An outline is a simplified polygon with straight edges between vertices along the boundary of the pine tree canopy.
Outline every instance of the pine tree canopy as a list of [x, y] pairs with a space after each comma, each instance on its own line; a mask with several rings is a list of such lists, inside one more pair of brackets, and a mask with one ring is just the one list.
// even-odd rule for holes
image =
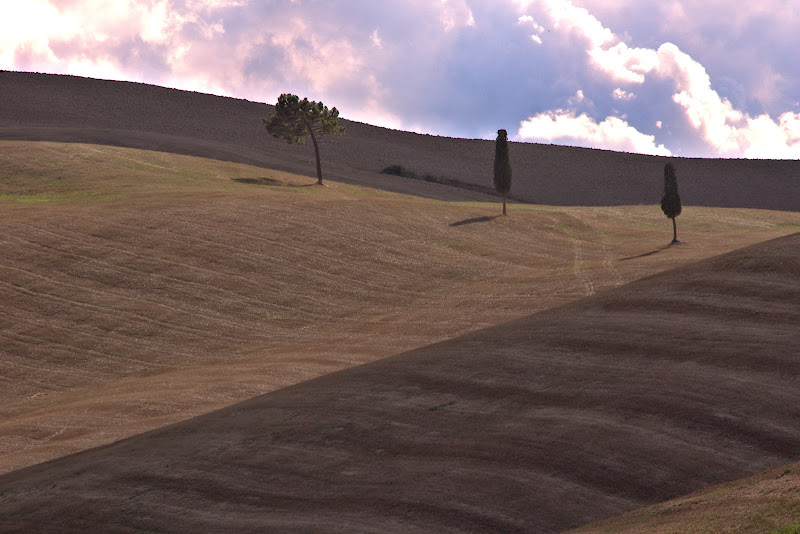
[[269, 119], [262, 119], [267, 132], [274, 137], [285, 140], [289, 143], [303, 144], [309, 135], [319, 136], [324, 134], [343, 135], [345, 127], [337, 125], [339, 112], [335, 107], [329, 110], [322, 102], [309, 101], [306, 97], [301, 101], [298, 96], [291, 94], [283, 94], [279, 97], [274, 113], [270, 115]]

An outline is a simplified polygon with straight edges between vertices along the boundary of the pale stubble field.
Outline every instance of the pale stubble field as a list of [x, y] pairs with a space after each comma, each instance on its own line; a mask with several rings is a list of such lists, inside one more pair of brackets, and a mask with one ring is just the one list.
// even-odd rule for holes
[[688, 207], [679, 219], [681, 246], [667, 248], [672, 228], [657, 206], [572, 208], [511, 204], [509, 217], [494, 217], [500, 209], [496, 199], [429, 183], [441, 201], [333, 182], [321, 189], [306, 177], [242, 165], [146, 151], [77, 144], [3, 142], [0, 187], [2, 330], [2, 416], [0, 424], [0, 469], [6, 471], [106, 443], [349, 366], [364, 363], [560, 305], [660, 271], [795, 231], [800, 225], [798, 213]]

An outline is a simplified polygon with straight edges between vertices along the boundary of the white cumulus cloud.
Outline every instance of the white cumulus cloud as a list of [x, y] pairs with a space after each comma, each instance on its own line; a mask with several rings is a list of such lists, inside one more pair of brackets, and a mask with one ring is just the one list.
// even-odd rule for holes
[[[671, 82], [675, 90], [672, 99], [698, 134], [718, 155], [728, 157], [773, 158], [800, 158], [800, 145], [796, 134], [797, 114], [787, 111], [775, 119], [764, 113], [754, 117], [734, 107], [732, 103], [712, 88], [711, 80], [704, 66], [669, 41], [654, 49], [630, 47], [585, 8], [576, 6], [569, 0], [516, 0], [523, 10], [535, 8], [548, 15], [551, 23], [556, 30], [576, 35], [584, 39], [586, 56], [590, 65], [612, 82], [643, 85], [650, 76]], [[586, 115], [564, 114], [559, 110], [538, 115], [523, 124], [519, 136], [525, 137], [533, 131], [526, 124], [534, 124], [544, 127], [546, 131], [557, 131], [560, 138], [589, 139], [604, 139], [603, 143], [608, 143], [606, 131], [623, 132], [631, 139], [636, 139], [635, 146], [644, 146], [651, 137], [640, 133], [623, 121], [610, 117], [598, 125]], [[634, 94], [618, 87], [611, 93], [615, 100], [631, 100]], [[569, 137], [562, 129], [569, 124], [579, 132]], [[652, 141], [649, 146], [652, 154], [653, 147], [660, 150]]]
[[518, 18], [518, 24], [523, 24], [531, 26], [534, 32], [530, 36], [532, 40], [538, 44], [542, 44], [543, 42], [541, 36], [544, 32], [545, 28], [538, 24], [532, 16], [528, 15], [523, 15]]
[[520, 139], [526, 141], [546, 142], [598, 148], [620, 151], [665, 156], [673, 155], [663, 144], [656, 144], [654, 136], [643, 134], [628, 124], [625, 120], [615, 117], [608, 117], [599, 123], [584, 113], [577, 116], [574, 112], [560, 109], [539, 114], [521, 123], [518, 133]]
[[722, 97], [712, 88], [710, 76], [702, 65], [670, 43], [666, 43], [658, 49], [659, 64], [654, 69], [657, 75], [672, 80], [676, 89], [672, 100], [681, 108], [690, 123], [715, 150], [722, 157], [774, 158], [800, 159], [800, 140], [797, 135], [797, 114], [790, 112], [783, 113], [776, 120], [763, 113], [755, 117], [736, 109], [728, 99]]

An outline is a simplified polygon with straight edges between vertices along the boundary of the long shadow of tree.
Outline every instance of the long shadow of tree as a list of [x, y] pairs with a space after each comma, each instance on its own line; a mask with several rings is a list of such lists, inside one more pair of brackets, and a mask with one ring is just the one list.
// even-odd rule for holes
[[484, 216], [471, 218], [455, 222], [450, 224], [451, 227], [453, 227], [470, 224], [490, 221], [498, 217], [498, 214], [493, 216]]
[[675, 243], [671, 243], [665, 246], [664, 246], [652, 251], [641, 254], [620, 259], [619, 261], [625, 261], [649, 256], [654, 255], [660, 252], [668, 249], [675, 245]]
[[259, 177], [257, 178], [234, 178], [231, 180], [240, 183], [252, 185], [266, 186], [301, 187], [309, 187], [317, 185], [316, 183], [310, 184], [294, 184], [288, 183], [275, 179], [267, 177]]

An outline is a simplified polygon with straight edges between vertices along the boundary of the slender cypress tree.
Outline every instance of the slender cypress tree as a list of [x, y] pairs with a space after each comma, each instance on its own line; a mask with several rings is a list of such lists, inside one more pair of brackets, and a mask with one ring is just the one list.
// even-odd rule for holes
[[262, 119], [267, 132], [274, 137], [285, 140], [289, 143], [303, 144], [307, 137], [311, 137], [315, 153], [318, 184], [323, 185], [319, 148], [317, 138], [322, 135], [331, 134], [338, 136], [344, 133], [345, 127], [338, 125], [338, 110], [334, 107], [329, 110], [322, 102], [308, 101], [307, 97], [301, 101], [298, 96], [291, 94], [282, 94], [277, 101], [274, 113], [270, 115], [269, 119]]
[[508, 148], [507, 133], [505, 129], [500, 129], [497, 136], [494, 163], [494, 185], [497, 192], [503, 195], [503, 215], [507, 215], [506, 206], [506, 198], [511, 189], [512, 175]]
[[667, 217], [672, 219], [673, 227], [673, 238], [672, 243], [678, 243], [675, 217], [681, 214], [682, 209], [674, 165], [670, 162], [665, 165], [664, 170], [664, 192], [661, 201], [661, 206], [662, 210]]

